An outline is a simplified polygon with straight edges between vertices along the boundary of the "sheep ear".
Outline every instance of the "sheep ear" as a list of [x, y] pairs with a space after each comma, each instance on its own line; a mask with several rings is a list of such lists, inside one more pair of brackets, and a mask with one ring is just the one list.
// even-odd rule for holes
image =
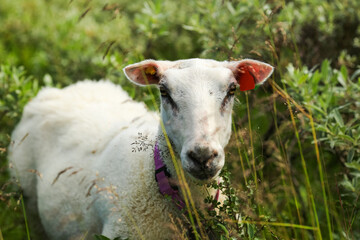
[[240, 86], [240, 91], [245, 91], [254, 89], [255, 85], [264, 83], [270, 76], [273, 72], [274, 68], [270, 65], [259, 61], [248, 59], [235, 62], [230, 62], [228, 66], [232, 71], [236, 80]]
[[145, 60], [144, 61], [126, 66], [123, 70], [127, 78], [131, 81], [139, 85], [141, 85], [158, 84], [162, 76], [164, 71], [169, 68], [169, 62], [165, 61]]

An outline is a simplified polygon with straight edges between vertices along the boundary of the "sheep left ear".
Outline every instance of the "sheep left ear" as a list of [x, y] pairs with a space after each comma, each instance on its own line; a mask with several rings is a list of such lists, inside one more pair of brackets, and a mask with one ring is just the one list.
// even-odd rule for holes
[[158, 84], [163, 74], [167, 69], [172, 67], [172, 62], [170, 61], [162, 61], [148, 60], [144, 60], [144, 61], [126, 66], [123, 70], [127, 78], [131, 81], [139, 85]]
[[272, 74], [274, 68], [270, 65], [259, 61], [248, 59], [235, 62], [230, 62], [228, 66], [232, 71], [236, 80], [240, 86], [240, 91], [245, 91], [254, 89], [255, 85], [264, 83]]

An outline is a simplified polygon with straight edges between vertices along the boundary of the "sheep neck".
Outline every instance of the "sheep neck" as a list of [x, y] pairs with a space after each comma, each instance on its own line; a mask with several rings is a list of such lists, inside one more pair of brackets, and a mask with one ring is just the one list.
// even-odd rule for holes
[[[175, 204], [180, 210], [184, 208], [185, 204], [183, 198], [182, 191], [179, 191], [179, 183], [175, 168], [169, 152], [169, 148], [166, 142], [164, 135], [160, 133], [157, 138], [154, 148], [155, 180], [156, 178], [161, 194], [170, 196]], [[190, 188], [193, 199], [200, 205], [202, 204], [204, 199], [212, 192], [215, 199], [218, 200], [220, 193], [219, 189], [217, 190], [207, 188], [206, 184], [202, 185], [196, 182], [185, 174], [185, 179], [188, 184]], [[176, 159], [179, 159], [179, 154], [174, 151], [176, 160], [181, 168], [181, 163]], [[213, 181], [219, 182], [219, 177]]]
[[175, 205], [177, 206], [179, 210], [183, 209], [185, 206], [185, 204], [179, 194], [179, 190], [177, 186], [172, 184], [171, 183], [170, 178], [171, 176], [167, 169], [165, 164], [163, 160], [162, 159], [160, 151], [157, 142], [155, 145], [154, 152], [155, 174], [155, 178], [156, 180], [161, 194], [164, 195], [170, 196]]

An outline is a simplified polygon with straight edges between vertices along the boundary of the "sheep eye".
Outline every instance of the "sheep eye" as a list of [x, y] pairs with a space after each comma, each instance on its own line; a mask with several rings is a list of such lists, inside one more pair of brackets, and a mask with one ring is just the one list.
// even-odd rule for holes
[[160, 85], [159, 89], [160, 91], [161, 96], [163, 97], [167, 97], [168, 95], [168, 93], [165, 87]]
[[236, 88], [236, 86], [233, 82], [229, 87], [228, 91], [228, 95], [232, 95], [231, 96], [235, 94]]
[[230, 100], [234, 95], [236, 90], [236, 86], [235, 83], [231, 83], [227, 91], [227, 94], [224, 99], [221, 105], [221, 111], [224, 111], [225, 107]]
[[164, 100], [164, 103], [169, 103], [174, 111], [174, 113], [177, 113], [178, 111], [178, 107], [177, 105], [171, 97], [169, 93], [169, 92], [168, 88], [164, 85], [159, 85], [159, 88], [161, 96]]

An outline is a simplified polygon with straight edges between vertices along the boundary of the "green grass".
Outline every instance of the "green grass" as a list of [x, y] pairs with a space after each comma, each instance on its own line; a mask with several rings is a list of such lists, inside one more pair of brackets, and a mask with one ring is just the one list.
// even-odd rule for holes
[[[216, 0], [184, 1], [176, 2], [167, 0], [133, 1], [124, 0], [103, 2], [99, 0], [62, 1], [58, 0], [48, 2], [41, 0], [17, 1], [3, 0], [0, 10], [0, 114], [0, 239], [36, 239], [28, 227], [22, 199], [16, 183], [9, 176], [6, 156], [12, 130], [20, 118], [23, 106], [44, 86], [64, 86], [85, 78], [96, 79], [107, 78], [121, 85], [134, 98], [147, 104], [150, 109], [157, 110], [158, 94], [154, 88], [142, 89], [132, 86], [124, 77], [121, 70], [125, 65], [147, 58], [170, 59], [201, 57], [225, 60], [244, 58], [254, 58], [268, 62], [276, 67], [274, 75], [263, 87], [246, 94], [237, 93], [237, 101], [233, 113], [233, 136], [226, 150], [227, 164], [223, 176], [226, 181], [219, 186], [230, 198], [223, 207], [219, 207], [221, 215], [210, 212], [208, 217], [197, 210], [186, 187], [186, 183], [182, 184], [189, 216], [193, 226], [202, 222], [197, 238], [206, 239], [205, 232], [210, 229], [220, 238], [267, 239], [360, 239], [360, 121], [360, 77], [360, 2], [355, 0], [343, 1], [300, 0], [290, 1], [228, 1]], [[177, 174], [183, 179], [182, 167], [177, 166]], [[207, 202], [215, 202], [210, 197]], [[174, 166], [177, 161], [173, 155]], [[239, 225], [235, 220], [240, 217]]]

